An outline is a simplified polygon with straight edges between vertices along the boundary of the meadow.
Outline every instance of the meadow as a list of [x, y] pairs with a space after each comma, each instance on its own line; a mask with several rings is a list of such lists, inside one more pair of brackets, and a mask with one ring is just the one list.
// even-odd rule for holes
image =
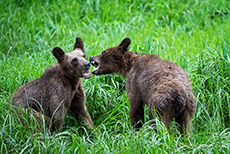
[[[225, 0], [143, 0], [83, 0], [73, 1], [67, 0], [63, 1], [43, 0], [0, 0], [0, 105], [0, 153], [107, 153], [200, 153], [230, 153], [230, 0]], [[72, 51], [74, 43], [76, 37], [82, 37], [87, 57], [100, 54], [105, 49], [119, 44], [124, 38], [128, 37], [132, 40], [130, 51], [136, 51], [140, 54], [145, 53], [157, 54], [163, 59], [175, 62], [187, 72], [192, 84], [197, 105], [197, 109], [193, 118], [190, 136], [186, 138], [179, 134], [176, 123], [172, 123], [173, 134], [169, 135], [164, 126], [156, 119], [160, 134], [155, 133], [147, 122], [142, 129], [136, 131], [132, 128], [129, 116], [129, 104], [125, 86], [125, 77], [117, 75], [92, 76], [89, 80], [83, 79], [83, 83], [87, 97], [87, 107], [95, 125], [94, 129], [87, 129], [74, 119], [71, 112], [66, 116], [62, 132], [37, 132], [33, 125], [23, 126], [19, 120], [12, 117], [12, 109], [8, 102], [8, 98], [16, 91], [19, 86], [41, 76], [45, 69], [58, 62], [51, 53], [54, 46], [59, 46], [66, 52]], [[149, 116], [145, 114], [145, 121]]]

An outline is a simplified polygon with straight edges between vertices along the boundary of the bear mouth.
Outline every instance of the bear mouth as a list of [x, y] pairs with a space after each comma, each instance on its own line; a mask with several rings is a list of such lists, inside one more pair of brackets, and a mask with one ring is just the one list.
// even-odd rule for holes
[[84, 71], [82, 72], [82, 76], [87, 79], [89, 79], [91, 76], [91, 74], [89, 70]]
[[92, 65], [93, 66], [96, 68], [91, 72], [94, 74], [99, 70], [100, 64], [99, 62], [95, 60], [91, 60], [90, 62]]

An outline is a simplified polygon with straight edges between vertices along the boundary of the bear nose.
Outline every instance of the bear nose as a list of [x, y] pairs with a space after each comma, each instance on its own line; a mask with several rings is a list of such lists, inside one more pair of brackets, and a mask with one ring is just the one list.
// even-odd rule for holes
[[89, 64], [91, 63], [87, 61], [85, 64], [86, 69], [89, 69], [91, 64]]

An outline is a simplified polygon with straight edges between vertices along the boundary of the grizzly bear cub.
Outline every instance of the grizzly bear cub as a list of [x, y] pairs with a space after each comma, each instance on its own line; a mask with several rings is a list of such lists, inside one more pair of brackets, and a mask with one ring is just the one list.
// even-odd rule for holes
[[83, 77], [87, 79], [91, 77], [90, 70], [89, 72], [90, 65], [89, 61], [87, 61], [84, 50], [82, 38], [76, 38], [73, 52], [65, 53], [60, 47], [55, 47], [52, 52], [55, 57], [58, 61], [58, 64], [51, 66], [45, 71], [41, 77], [34, 80], [24, 85], [20, 86], [16, 92], [12, 96], [12, 105], [16, 108], [18, 113], [19, 108], [29, 109], [33, 110], [34, 117], [39, 117], [39, 115], [43, 114], [45, 121], [46, 129], [50, 129], [52, 131], [60, 131], [63, 123], [63, 121], [68, 109], [70, 109], [74, 114], [76, 118], [78, 118], [89, 126], [93, 126], [91, 118], [87, 110], [85, 102], [86, 98], [82, 84], [81, 77]]
[[90, 56], [90, 61], [92, 65], [97, 68], [91, 73], [98, 75], [116, 73], [126, 76], [126, 88], [130, 105], [130, 109], [129, 113], [132, 125], [136, 128], [140, 128], [144, 122], [144, 110], [143, 105], [147, 105], [148, 109], [149, 119], [152, 120], [153, 118], [153, 114], [156, 113], [169, 131], [170, 133], [170, 122], [174, 119], [180, 126], [180, 133], [188, 133], [192, 118], [196, 108], [196, 105], [191, 86], [189, 79], [185, 71], [180, 67], [174, 63], [167, 61], [162, 59], [156, 55], [152, 54], [145, 54], [139, 55], [135, 52], [128, 51], [128, 48], [131, 42], [130, 38], [125, 38], [118, 46], [107, 49], [102, 52], [102, 54], [94, 57]]

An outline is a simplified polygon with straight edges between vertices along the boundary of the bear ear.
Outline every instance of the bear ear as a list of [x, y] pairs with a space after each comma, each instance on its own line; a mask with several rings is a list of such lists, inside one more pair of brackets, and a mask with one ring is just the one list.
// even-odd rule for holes
[[61, 63], [64, 59], [65, 53], [62, 49], [58, 47], [54, 47], [54, 48], [52, 52], [55, 57], [58, 61], [58, 63]]
[[84, 47], [82, 39], [79, 37], [78, 38], [77, 36], [76, 41], [74, 45], [74, 49], [79, 48], [83, 50], [84, 53]]
[[124, 53], [124, 52], [128, 51], [128, 48], [131, 43], [131, 39], [130, 38], [126, 38], [120, 43], [119, 48], [120, 52]]

